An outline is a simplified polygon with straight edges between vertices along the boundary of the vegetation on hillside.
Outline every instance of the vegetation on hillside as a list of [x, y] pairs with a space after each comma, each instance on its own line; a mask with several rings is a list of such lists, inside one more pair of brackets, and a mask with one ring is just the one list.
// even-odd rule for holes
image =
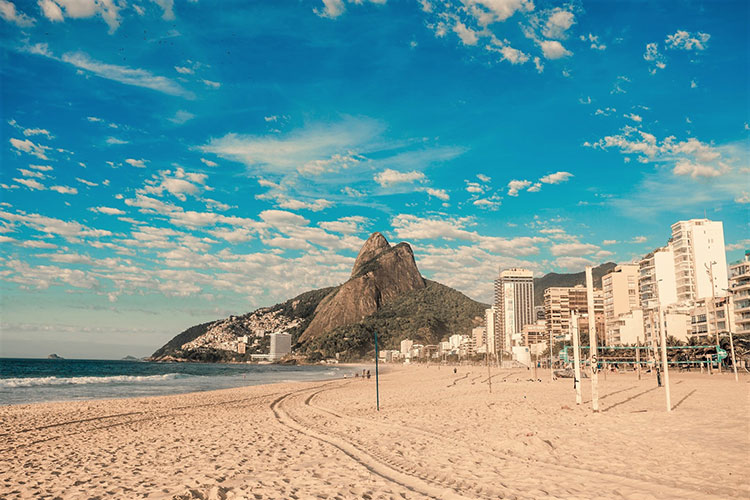
[[310, 355], [317, 356], [317, 351], [325, 357], [333, 357], [338, 353], [341, 360], [352, 360], [372, 355], [374, 348], [374, 331], [378, 333], [379, 349], [399, 349], [401, 340], [408, 338], [425, 345], [437, 343], [453, 334], [470, 335], [472, 327], [484, 324], [484, 313], [488, 305], [477, 302], [451, 288], [426, 279], [426, 288], [406, 292], [397, 300], [385, 305], [374, 314], [357, 323], [338, 328], [321, 338], [312, 339], [301, 348]]

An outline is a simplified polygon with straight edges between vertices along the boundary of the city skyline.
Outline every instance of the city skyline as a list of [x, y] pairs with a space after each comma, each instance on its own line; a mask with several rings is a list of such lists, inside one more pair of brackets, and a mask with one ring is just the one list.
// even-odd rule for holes
[[147, 354], [188, 326], [280, 302], [304, 291], [346, 282], [358, 250], [372, 230], [412, 244], [421, 273], [490, 305], [498, 268], [523, 267], [536, 273], [582, 271], [585, 265], [632, 262], [667, 243], [674, 222], [702, 217], [723, 222], [728, 262], [738, 261], [750, 243], [748, 236], [749, 171], [746, 3], [692, 4], [509, 2], [343, 2], [334, 0], [250, 5], [226, 2], [220, 10], [205, 2], [68, 3], [54, 0], [27, 2], [0, 0], [3, 64], [0, 202], [3, 355], [45, 355], [63, 346], [96, 357]]

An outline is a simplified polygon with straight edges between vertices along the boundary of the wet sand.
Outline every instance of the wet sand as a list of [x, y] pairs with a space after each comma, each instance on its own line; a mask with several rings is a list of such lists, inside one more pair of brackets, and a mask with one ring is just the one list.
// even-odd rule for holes
[[279, 384], [161, 397], [0, 407], [0, 495], [4, 498], [299, 498], [446, 498], [593, 498], [674, 499], [750, 498], [750, 376], [744, 374], [736, 384], [731, 374], [671, 373], [673, 412], [665, 412], [664, 394], [650, 375], [639, 381], [633, 373], [600, 375], [600, 414], [591, 413], [589, 380], [583, 382], [584, 404], [576, 407], [572, 379], [549, 380], [549, 372], [538, 371], [542, 382], [530, 381], [533, 370], [493, 370], [492, 394], [488, 390], [486, 367], [459, 367], [457, 374], [445, 367], [396, 366], [380, 377], [381, 412], [375, 412], [375, 380], [347, 379], [331, 381]]

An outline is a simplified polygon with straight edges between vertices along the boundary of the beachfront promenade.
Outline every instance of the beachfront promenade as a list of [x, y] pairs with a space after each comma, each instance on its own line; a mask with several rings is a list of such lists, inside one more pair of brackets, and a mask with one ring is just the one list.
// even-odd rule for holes
[[549, 380], [548, 372], [540, 372], [541, 382], [528, 381], [534, 371], [493, 369], [492, 394], [488, 392], [486, 367], [443, 368], [419, 366], [390, 366], [380, 378], [381, 412], [375, 412], [375, 381], [352, 378], [324, 382], [269, 385], [185, 395], [123, 400], [56, 403], [0, 408], [3, 430], [0, 439], [0, 490], [5, 498], [145, 498], [670, 498], [693, 499], [750, 497], [747, 414], [750, 407], [747, 373], [736, 383], [732, 375], [671, 374], [673, 412], [664, 412], [664, 396], [650, 375], [639, 381], [634, 373], [609, 374], [606, 380], [600, 377], [600, 414], [590, 412], [588, 380], [583, 381], [584, 404], [576, 407], [572, 379]]

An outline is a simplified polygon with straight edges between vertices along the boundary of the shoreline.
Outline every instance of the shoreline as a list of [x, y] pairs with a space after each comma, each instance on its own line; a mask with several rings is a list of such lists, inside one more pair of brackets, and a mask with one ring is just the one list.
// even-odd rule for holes
[[[99, 383], [91, 381], [80, 385], [75, 383], [53, 385], [19, 386], [0, 389], [11, 392], [18, 390], [35, 391], [53, 389], [61, 392], [89, 388], [93, 390], [98, 388], [101, 392], [99, 396], [72, 398], [61, 395], [59, 399], [50, 399], [38, 401], [0, 402], [0, 408], [67, 403], [82, 403], [104, 401], [117, 401], [176, 396], [187, 396], [214, 392], [279, 384], [305, 382], [322, 382], [341, 379], [366, 367], [372, 370], [374, 365], [358, 364], [341, 364], [339, 365], [275, 365], [290, 369], [289, 376], [284, 372], [273, 372], [280, 376], [278, 380], [253, 380], [253, 376], [262, 376], [271, 372], [247, 372], [248, 378], [244, 378], [245, 373], [241, 372], [230, 374], [195, 374], [169, 373], [101, 376], [97, 375], [75, 377], [61, 377], [53, 376], [10, 378], [0, 380], [45, 379], [49, 378], [72, 379], [81, 378], [90, 380], [99, 378], [106, 379], [125, 377], [140, 378], [157, 378], [172, 375], [190, 377], [200, 377], [201, 381], [207, 384], [204, 388], [195, 388], [188, 385], [175, 385], [169, 388], [152, 384], [142, 380], [132, 382], [128, 380], [115, 384], [104, 382]], [[294, 368], [304, 368], [311, 366], [319, 366], [321, 373], [310, 372], [314, 378], [294, 380], [293, 374], [298, 373]], [[238, 385], [210, 387], [211, 382], [218, 378], [238, 377], [243, 374], [243, 381], [237, 380]], [[334, 369], [341, 370], [341, 374], [325, 375], [323, 370], [329, 371]], [[149, 389], [162, 391], [152, 394], [137, 394]], [[117, 390], [121, 390], [124, 394], [116, 394]], [[209, 363], [195, 363], [204, 366]], [[228, 365], [228, 363], [218, 363], [217, 365]], [[135, 394], [127, 394], [128, 389]]]
[[[544, 381], [550, 372], [540, 371], [543, 382], [530, 381], [526, 370], [492, 369], [492, 394], [488, 389], [486, 367], [470, 366], [447, 369], [414, 365], [390, 367], [380, 378], [380, 412], [375, 411], [375, 380], [343, 379], [269, 384], [165, 396], [52, 403], [0, 407], [5, 434], [0, 435], [0, 476], [7, 498], [34, 498], [45, 495], [67, 498], [113, 497], [181, 499], [306, 498], [517, 498], [745, 498], [750, 496], [748, 476], [750, 436], [735, 426], [748, 412], [748, 375], [735, 384], [733, 377], [677, 373], [672, 380], [673, 413], [664, 412], [664, 395], [649, 375], [638, 381], [634, 374], [612, 374], [600, 382], [601, 413], [592, 414], [588, 403], [589, 385], [583, 380], [584, 405], [575, 406], [571, 380]], [[705, 467], [718, 460], [720, 467]]]

